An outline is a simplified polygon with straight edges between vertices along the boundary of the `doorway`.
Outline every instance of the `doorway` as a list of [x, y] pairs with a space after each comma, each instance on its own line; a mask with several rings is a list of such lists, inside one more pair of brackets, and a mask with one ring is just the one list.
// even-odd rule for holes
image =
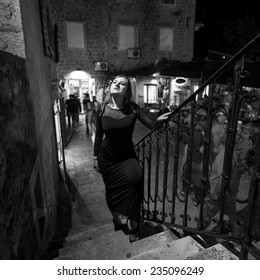
[[95, 90], [95, 79], [91, 77], [91, 75], [84, 71], [78, 70], [77, 70], [65, 75], [65, 79], [66, 99], [69, 99], [70, 94], [75, 95], [77, 96], [80, 102], [81, 106], [81, 112], [83, 112], [83, 102], [84, 96], [87, 92], [90, 96], [90, 100], [92, 101], [94, 96], [96, 95]]

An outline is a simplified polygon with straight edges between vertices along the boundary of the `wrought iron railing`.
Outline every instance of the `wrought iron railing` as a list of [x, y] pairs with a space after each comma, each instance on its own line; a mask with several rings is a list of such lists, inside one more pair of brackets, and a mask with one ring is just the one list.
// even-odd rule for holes
[[[259, 117], [259, 104], [260, 94], [257, 89], [249, 91], [241, 86], [241, 82], [248, 73], [245, 61], [245, 54], [260, 43], [260, 35], [258, 35], [203, 83], [201, 87], [197, 90], [172, 112], [168, 120], [159, 125], [135, 145], [136, 151], [144, 172], [144, 196], [142, 212], [143, 219], [151, 220], [163, 223], [186, 234], [197, 236], [202, 236], [209, 240], [216, 238], [233, 246], [240, 259], [256, 258], [260, 260], [260, 252], [257, 248], [257, 242], [260, 238], [260, 139], [258, 135], [260, 130]], [[222, 92], [219, 91], [218, 77], [234, 66], [234, 72]], [[209, 93], [207, 97], [201, 95], [209, 85]], [[185, 118], [185, 111], [189, 114]]]

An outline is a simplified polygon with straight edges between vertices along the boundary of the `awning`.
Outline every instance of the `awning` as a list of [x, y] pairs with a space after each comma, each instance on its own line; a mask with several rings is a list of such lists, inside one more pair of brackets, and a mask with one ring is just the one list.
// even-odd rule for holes
[[110, 74], [112, 76], [120, 75], [121, 74], [131, 77], [142, 76], [150, 76], [161, 71], [163, 69], [173, 67], [180, 64], [180, 61], [179, 61], [163, 59], [161, 61], [156, 64], [152, 64], [147, 66], [139, 67], [134, 68], [130, 70], [124, 70], [116, 71], [118, 70], [110, 71], [109, 75]]
[[224, 64], [223, 62], [211, 61], [191, 61], [189, 62], [179, 63], [179, 64], [172, 67], [167, 68], [160, 71], [160, 75], [173, 76], [178, 77], [176, 76], [181, 76], [189, 78], [201, 78], [202, 74], [209, 74], [213, 73]]
[[[193, 61], [184, 63], [180, 63], [176, 65], [166, 68], [160, 71], [160, 75], [167, 76], [179, 77], [194, 78], [200, 78], [204, 77], [204, 81], [208, 79], [212, 75], [221, 67], [226, 63], [222, 61], [215, 61], [205, 60], [203, 61]], [[245, 77], [241, 78], [241, 85], [251, 87], [260, 88], [260, 62], [246, 62], [245, 65], [245, 72], [249, 73]], [[226, 84], [229, 79], [233, 80], [234, 72], [234, 67], [231, 67], [227, 70], [217, 78], [217, 83]]]

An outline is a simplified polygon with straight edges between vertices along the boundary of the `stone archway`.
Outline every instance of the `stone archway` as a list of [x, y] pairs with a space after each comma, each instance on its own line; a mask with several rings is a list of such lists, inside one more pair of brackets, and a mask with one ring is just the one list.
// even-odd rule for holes
[[88, 73], [84, 71], [80, 70], [76, 70], [69, 73], [64, 76], [65, 82], [65, 86], [66, 94], [65, 98], [68, 99], [70, 94], [76, 94], [78, 97], [80, 101], [82, 110], [83, 112], [83, 104], [82, 104], [84, 96], [85, 93], [89, 93], [91, 101], [96, 94], [95, 91], [95, 79]]

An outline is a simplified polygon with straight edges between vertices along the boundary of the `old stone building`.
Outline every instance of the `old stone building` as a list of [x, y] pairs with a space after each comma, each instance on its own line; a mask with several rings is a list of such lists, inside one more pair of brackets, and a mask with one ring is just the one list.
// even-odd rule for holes
[[[108, 78], [118, 73], [128, 73], [131, 78], [135, 100], [140, 104], [152, 102], [157, 98], [160, 85], [170, 85], [170, 77], [151, 76], [157, 66], [174, 61], [190, 61], [193, 56], [193, 49], [196, 0], [137, 0], [38, 0], [0, 0], [0, 144], [0, 259], [37, 259], [46, 250], [56, 231], [59, 179], [59, 163], [64, 162], [62, 153], [66, 140], [64, 102], [70, 93], [78, 93], [81, 100], [85, 92], [102, 99], [104, 86]], [[65, 92], [59, 91], [59, 82], [64, 82]]]
[[[80, 0], [53, 1], [52, 6], [59, 32], [58, 38], [59, 46], [59, 61], [57, 65], [57, 71], [59, 79], [65, 79], [67, 88], [67, 98], [70, 93], [78, 93], [82, 101], [82, 94], [87, 91], [91, 94], [99, 96], [107, 78], [118, 73], [126, 73], [132, 78], [133, 92], [135, 101], [141, 105], [145, 102], [149, 103], [158, 97], [158, 85], [161, 80], [157, 76], [156, 81], [152, 75], [157, 66], [174, 61], [184, 62], [189, 61], [193, 58], [196, 0], [174, 0], [170, 1], [162, 0], [101, 0], [97, 1], [93, 0], [88, 1]], [[151, 100], [148, 102], [145, 92], [152, 92]], [[163, 79], [163, 85], [171, 81]]]
[[55, 61], [46, 55], [44, 39], [42, 29], [39, 1], [31, 0], [0, 0], [0, 7], [0, 123], [0, 259], [37, 259], [46, 249], [56, 230], [57, 208], [57, 195], [59, 183], [57, 143], [55, 134], [54, 107], [57, 96], [57, 89], [52, 89], [51, 82], [56, 78]]

